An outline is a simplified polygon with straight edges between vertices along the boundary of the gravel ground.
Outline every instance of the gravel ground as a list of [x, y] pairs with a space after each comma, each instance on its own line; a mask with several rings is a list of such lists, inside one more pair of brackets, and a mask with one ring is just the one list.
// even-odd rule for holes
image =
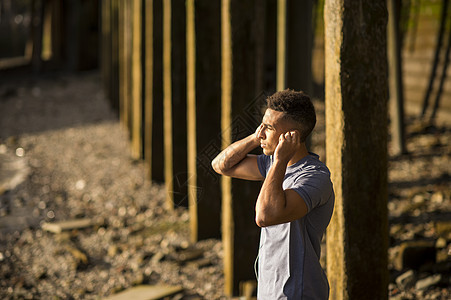
[[[170, 299], [220, 299], [223, 292], [222, 259], [222, 243], [217, 240], [206, 240], [193, 245], [188, 242], [188, 211], [182, 208], [171, 211], [164, 210], [164, 190], [161, 185], [145, 180], [145, 167], [142, 162], [130, 160], [128, 138], [101, 92], [99, 74], [90, 72], [75, 75], [53, 74], [39, 77], [13, 77], [0, 83], [0, 160], [3, 170], [10, 169], [16, 176], [0, 188], [0, 299], [19, 299], [28, 298], [97, 299], [138, 284], [166, 284], [183, 286], [185, 290]], [[451, 299], [451, 218], [450, 179], [451, 127], [449, 123], [439, 123], [437, 127], [425, 126], [408, 118], [408, 155], [390, 159], [389, 179], [390, 257], [389, 269], [391, 280], [389, 294], [391, 299]], [[56, 234], [42, 230], [42, 224], [78, 218], [89, 218], [96, 224], [87, 228]], [[435, 260], [423, 262], [424, 252], [414, 252], [418, 265], [405, 263], [406, 242], [431, 243], [433, 252]], [[316, 102], [319, 121], [313, 141], [313, 151], [324, 157], [324, 128], [323, 105]], [[432, 277], [428, 286], [424, 287], [424, 280]]]

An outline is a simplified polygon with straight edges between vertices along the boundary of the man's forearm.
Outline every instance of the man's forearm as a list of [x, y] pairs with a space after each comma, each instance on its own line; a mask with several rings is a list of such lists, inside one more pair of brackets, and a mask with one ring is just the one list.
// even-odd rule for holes
[[212, 165], [215, 171], [219, 173], [225, 173], [231, 169], [244, 159], [249, 152], [256, 148], [259, 144], [258, 138], [257, 140], [254, 134], [247, 137], [232, 144], [225, 149], [212, 161]]
[[286, 206], [286, 200], [283, 188], [283, 182], [286, 170], [287, 164], [286, 162], [278, 161], [276, 160], [269, 171], [263, 184], [257, 200], [255, 209], [256, 211], [256, 222], [259, 227], [271, 225], [275, 221], [277, 217]]

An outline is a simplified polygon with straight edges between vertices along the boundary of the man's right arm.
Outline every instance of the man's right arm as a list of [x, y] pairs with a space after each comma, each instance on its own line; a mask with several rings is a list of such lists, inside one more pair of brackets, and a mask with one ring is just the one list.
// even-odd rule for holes
[[264, 179], [259, 170], [257, 162], [257, 155], [253, 155], [248, 153], [260, 145], [260, 142], [257, 136], [257, 133], [260, 128], [260, 126], [255, 133], [249, 136], [232, 144], [222, 151], [212, 162], [213, 169], [219, 174], [232, 177], [249, 180], [262, 180]]

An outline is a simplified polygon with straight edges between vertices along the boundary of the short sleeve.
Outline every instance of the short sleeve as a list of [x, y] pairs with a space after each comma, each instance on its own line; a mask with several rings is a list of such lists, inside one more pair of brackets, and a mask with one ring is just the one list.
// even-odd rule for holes
[[257, 160], [259, 170], [262, 175], [262, 176], [266, 177], [268, 171], [271, 165], [271, 156], [268, 156], [264, 154], [260, 154], [262, 155], [258, 155]]
[[306, 174], [297, 178], [291, 189], [295, 190], [301, 197], [305, 202], [308, 208], [309, 212], [316, 207], [321, 205], [327, 202], [331, 195], [332, 189], [330, 178], [327, 174], [318, 172], [320, 173], [314, 174]]

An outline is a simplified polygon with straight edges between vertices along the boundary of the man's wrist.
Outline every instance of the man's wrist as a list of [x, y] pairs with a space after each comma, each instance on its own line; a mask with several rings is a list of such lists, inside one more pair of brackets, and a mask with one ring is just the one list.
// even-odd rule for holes
[[274, 165], [276, 166], [283, 167], [287, 167], [289, 160], [290, 159], [286, 158], [275, 157], [274, 160]]
[[248, 137], [254, 146], [257, 147], [260, 145], [260, 140], [259, 138], [254, 135], [256, 134], [252, 134]]

